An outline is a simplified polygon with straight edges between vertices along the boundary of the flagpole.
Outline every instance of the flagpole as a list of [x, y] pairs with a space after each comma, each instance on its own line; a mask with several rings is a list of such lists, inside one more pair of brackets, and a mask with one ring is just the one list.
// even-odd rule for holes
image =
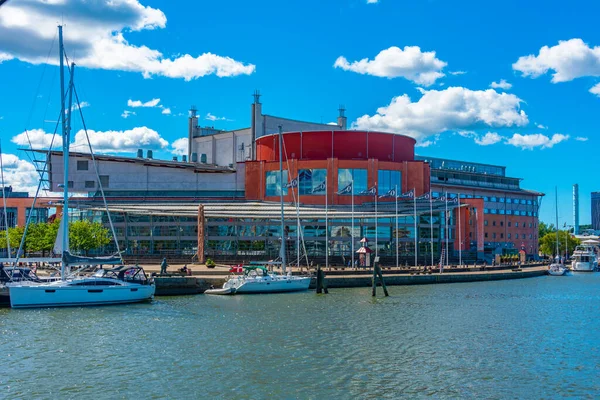
[[300, 233], [301, 225], [300, 227], [299, 208], [299, 177], [298, 175], [297, 196], [296, 203], [297, 225], [297, 230], [296, 234], [297, 238], [296, 242], [297, 252], [297, 267], [299, 271], [300, 269]]
[[432, 203], [433, 201], [431, 189], [430, 189], [429, 193], [430, 203], [430, 241], [431, 261], [431, 266], [435, 265], [434, 264], [433, 245], [433, 222]]
[[355, 243], [354, 236], [354, 188], [353, 179], [352, 177], [351, 184], [351, 236], [351, 257], [352, 263], [351, 267], [353, 268], [355, 267], [354, 258], [354, 241]]
[[396, 226], [395, 236], [396, 238], [396, 266], [398, 269], [399, 263], [399, 256], [398, 229], [398, 189], [396, 184], [395, 187], [395, 191], [394, 195], [395, 199], [395, 206]]
[[448, 266], [448, 260], [449, 242], [448, 233], [449, 235], [448, 222], [448, 195], [446, 190], [445, 199], [445, 220], [444, 218], [445, 223], [445, 227], [446, 245], [446, 250], [445, 265]]
[[414, 232], [415, 250], [414, 248], [415, 254], [415, 268], [418, 264], [418, 235], [417, 233], [418, 229], [417, 224], [416, 203], [416, 188], [413, 188], [413, 195], [414, 215]]
[[326, 249], [326, 253], [325, 257], [326, 261], [326, 265], [325, 263], [326, 268], [329, 266], [328, 261], [329, 246], [328, 239], [328, 180], [326, 175], [325, 180], [326, 199], [325, 208], [325, 225]]
[[461, 210], [460, 203], [460, 193], [458, 193], [458, 225], [459, 235], [458, 233], [459, 241], [459, 265], [462, 266], [462, 240], [461, 223], [460, 208]]
[[378, 195], [377, 186], [377, 182], [375, 182], [375, 233], [375, 256], [377, 259], [378, 255], [378, 217], [377, 206], [378, 200], [377, 202]]

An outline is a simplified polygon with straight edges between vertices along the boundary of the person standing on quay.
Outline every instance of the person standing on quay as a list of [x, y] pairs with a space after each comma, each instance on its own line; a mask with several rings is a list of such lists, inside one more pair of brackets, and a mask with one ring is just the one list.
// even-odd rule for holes
[[168, 266], [167, 262], [166, 257], [162, 259], [161, 266], [160, 274], [165, 274], [168, 272], [166, 271]]

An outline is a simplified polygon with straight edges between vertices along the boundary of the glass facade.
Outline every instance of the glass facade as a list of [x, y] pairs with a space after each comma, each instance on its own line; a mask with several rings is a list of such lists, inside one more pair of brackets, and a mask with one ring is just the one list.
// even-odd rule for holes
[[[338, 169], [338, 191], [340, 191], [347, 187], [350, 183], [354, 182], [354, 186], [353, 191], [355, 195], [367, 190], [367, 169]], [[351, 195], [352, 193], [347, 194]]]
[[[280, 171], [266, 171], [266, 196], [280, 196], [283, 189], [283, 195], [287, 195], [288, 189], [286, 186], [288, 182], [288, 171], [284, 169], [283, 174], [280, 174]], [[283, 175], [283, 186], [281, 180], [281, 175]]]
[[326, 191], [326, 187], [325, 183], [327, 174], [327, 169], [300, 169], [299, 172], [299, 191], [300, 195], [325, 195]]
[[401, 171], [389, 170], [378, 170], [378, 179], [377, 183], [378, 187], [378, 194], [383, 195], [387, 193], [392, 189], [397, 187], [399, 193], [401, 190]]
[[[17, 208], [7, 207], [6, 210], [6, 218], [8, 225], [9, 228], [15, 227], [17, 223], [17, 215], [18, 211]], [[0, 206], [0, 229], [4, 230], [5, 229], [6, 229], [5, 223], [5, 219], [4, 208]]]

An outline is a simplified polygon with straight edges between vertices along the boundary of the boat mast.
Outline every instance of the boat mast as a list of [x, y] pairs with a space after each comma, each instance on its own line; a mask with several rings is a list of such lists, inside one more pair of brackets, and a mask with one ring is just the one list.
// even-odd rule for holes
[[558, 231], [559, 233], [558, 224], [559, 224], [558, 219], [558, 200], [557, 187], [555, 187], [555, 199], [556, 205], [555, 203], [556, 221], [556, 256], [559, 257], [559, 242]]
[[285, 273], [286, 271], [286, 250], [285, 241], [284, 204], [283, 187], [284, 189], [283, 176], [282, 151], [283, 142], [282, 135], [282, 127], [283, 126], [279, 125], [279, 161], [280, 183], [280, 195], [281, 217], [281, 247], [280, 251], [281, 255], [281, 260], [282, 272]]
[[[65, 113], [65, 96], [64, 73], [64, 50], [62, 30], [62, 26], [58, 25], [59, 35], [59, 55], [60, 77], [61, 114], [61, 122], [63, 146], [63, 173], [64, 177], [63, 184], [63, 214], [61, 223], [63, 224], [62, 251], [61, 279], [65, 280], [65, 269], [67, 266], [65, 254], [68, 250], [69, 243], [68, 242], [69, 235], [68, 222], [68, 188], [69, 150], [69, 133]], [[73, 75], [71, 74], [70, 94], [69, 97], [72, 98], [72, 83]], [[71, 117], [69, 114], [69, 122]]]
[[10, 241], [8, 233], [8, 223], [7, 212], [6, 195], [5, 191], [6, 189], [6, 185], [4, 180], [3, 169], [3, 165], [1, 145], [0, 143], [0, 172], [2, 183], [2, 197], [3, 201], [4, 221], [5, 228], [7, 243], [7, 252], [8, 258], [11, 258], [11, 252]]

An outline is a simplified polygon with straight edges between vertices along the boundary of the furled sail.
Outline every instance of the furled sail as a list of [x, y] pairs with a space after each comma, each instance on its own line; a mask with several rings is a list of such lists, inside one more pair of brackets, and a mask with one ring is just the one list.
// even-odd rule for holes
[[121, 258], [117, 255], [101, 257], [89, 257], [73, 255], [67, 251], [63, 253], [63, 262], [67, 265], [71, 266], [94, 265], [116, 265], [122, 263]]

